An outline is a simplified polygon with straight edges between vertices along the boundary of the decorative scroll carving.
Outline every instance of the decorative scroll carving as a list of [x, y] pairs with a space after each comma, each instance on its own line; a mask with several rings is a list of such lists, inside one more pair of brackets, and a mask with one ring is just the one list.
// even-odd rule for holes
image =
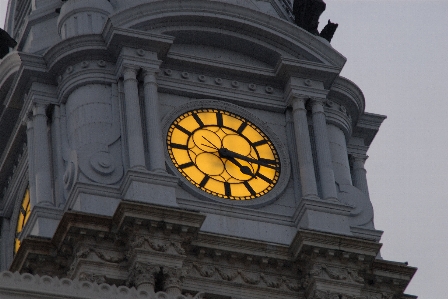
[[260, 275], [258, 274], [249, 274], [242, 270], [238, 270], [238, 272], [243, 280], [245, 282], [249, 284], [256, 285], [260, 282]]
[[216, 270], [214, 266], [208, 266], [210, 265], [205, 266], [201, 266], [195, 263], [194, 262], [193, 266], [199, 273], [202, 277], [212, 277], [216, 272]]
[[353, 281], [360, 283], [364, 283], [364, 277], [363, 279], [360, 275], [359, 277], [358, 271], [354, 270], [348, 270], [348, 273]]
[[222, 279], [228, 281], [232, 281], [238, 276], [238, 272], [233, 270], [227, 269], [225, 270], [217, 268], [216, 269], [218, 273]]
[[268, 287], [273, 288], [280, 288], [282, 284], [282, 279], [281, 279], [267, 275], [263, 274], [260, 275], [260, 276], [262, 280]]
[[322, 275], [323, 271], [327, 274], [329, 278], [336, 280], [346, 280], [350, 278], [353, 281], [359, 283], [363, 283], [364, 279], [360, 276], [359, 275], [357, 270], [344, 268], [333, 267], [323, 264], [316, 264], [313, 268], [309, 273], [311, 275], [316, 277]]
[[131, 244], [131, 247], [135, 249], [143, 249], [141, 248], [151, 249], [158, 252], [167, 252], [171, 247], [177, 254], [181, 255], [185, 255], [185, 251], [182, 247], [180, 243], [181, 242], [171, 241], [166, 241], [166, 242], [158, 240], [154, 240], [152, 237], [146, 236], [141, 236], [135, 239]]
[[87, 258], [91, 254], [89, 253], [94, 253], [98, 258], [106, 262], [113, 263], [120, 263], [122, 262], [127, 258], [123, 255], [117, 257], [112, 255], [106, 254], [103, 252], [99, 250], [97, 250], [93, 248], [81, 248], [76, 254], [77, 259], [82, 258]]
[[346, 275], [347, 270], [325, 266], [324, 268], [330, 278], [337, 280], [346, 280], [348, 276]]

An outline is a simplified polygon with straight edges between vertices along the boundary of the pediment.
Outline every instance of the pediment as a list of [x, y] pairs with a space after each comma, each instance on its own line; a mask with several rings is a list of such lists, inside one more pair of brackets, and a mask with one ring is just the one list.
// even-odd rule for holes
[[122, 10], [111, 16], [112, 27], [126, 28], [146, 31], [155, 34], [174, 36], [174, 45], [181, 44], [213, 47], [235, 52], [252, 58], [273, 68], [281, 62], [281, 58], [295, 59], [325, 66], [340, 68], [345, 64], [346, 59], [332, 48], [330, 44], [298, 27], [292, 23], [279, 18], [265, 14], [259, 11], [236, 5], [215, 1], [204, 1], [194, 0], [182, 2], [181, 6], [178, 1], [167, 0], [151, 2]]

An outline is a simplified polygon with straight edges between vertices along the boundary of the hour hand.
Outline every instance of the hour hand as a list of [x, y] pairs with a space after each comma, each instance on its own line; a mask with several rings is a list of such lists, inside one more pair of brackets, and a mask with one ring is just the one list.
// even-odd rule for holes
[[243, 160], [248, 162], [253, 163], [264, 166], [270, 168], [277, 169], [277, 163], [276, 161], [264, 160], [257, 160], [240, 154], [227, 149], [228, 148], [219, 148], [218, 152], [220, 156], [228, 159], [231, 158], [235, 158]]
[[232, 157], [226, 157], [228, 161], [232, 162], [234, 164], [238, 167], [241, 172], [241, 173], [252, 176], [254, 175], [251, 170], [248, 166], [244, 166], [234, 158]]

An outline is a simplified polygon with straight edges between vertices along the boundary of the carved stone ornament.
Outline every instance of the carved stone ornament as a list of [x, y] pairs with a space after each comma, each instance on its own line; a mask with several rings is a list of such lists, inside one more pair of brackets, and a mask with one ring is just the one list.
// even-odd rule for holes
[[171, 248], [176, 253], [180, 255], [185, 255], [185, 250], [181, 247], [180, 242], [176, 241], [165, 241], [157, 240], [149, 236], [139, 236], [131, 243], [131, 247], [135, 249], [148, 249], [159, 252], [168, 252]]
[[183, 279], [186, 277], [187, 273], [188, 272], [184, 269], [168, 267], [162, 269], [165, 276], [165, 287], [166, 289], [173, 288], [181, 289]]
[[156, 265], [147, 264], [139, 262], [137, 262], [131, 269], [129, 273], [128, 284], [127, 282], [128, 286], [129, 286], [133, 285], [137, 287], [142, 284], [149, 284], [154, 286], [155, 282], [155, 275], [160, 272], [160, 267]]
[[310, 272], [310, 275], [317, 277], [322, 276], [323, 273], [327, 273], [326, 274], [330, 279], [339, 280], [347, 280], [349, 279], [355, 282], [360, 283], [364, 283], [364, 278], [360, 277], [357, 270], [344, 268], [334, 267], [323, 264], [316, 264]]

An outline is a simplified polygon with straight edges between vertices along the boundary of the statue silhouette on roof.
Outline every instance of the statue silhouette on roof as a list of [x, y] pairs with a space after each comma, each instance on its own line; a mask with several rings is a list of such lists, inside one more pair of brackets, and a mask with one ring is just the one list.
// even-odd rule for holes
[[319, 22], [319, 18], [326, 8], [326, 3], [322, 0], [294, 0], [293, 9], [293, 13], [295, 17], [295, 22], [298, 26], [315, 35], [321, 36], [330, 42], [336, 29], [339, 24], [331, 23], [329, 19], [328, 23], [322, 31], [323, 32], [319, 33], [318, 28]]
[[17, 44], [17, 42], [4, 30], [0, 28], [0, 59], [1, 59], [8, 54], [10, 50], [9, 48], [14, 48]]

